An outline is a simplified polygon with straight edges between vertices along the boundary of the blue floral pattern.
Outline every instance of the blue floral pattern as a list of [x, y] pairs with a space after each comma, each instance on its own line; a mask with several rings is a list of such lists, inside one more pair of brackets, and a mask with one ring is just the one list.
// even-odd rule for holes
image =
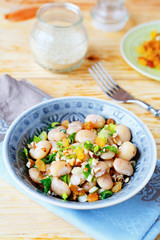
[[0, 135], [4, 135], [7, 131], [9, 127], [8, 124], [3, 120], [5, 119], [0, 118]]
[[148, 183], [148, 184], [137, 194], [141, 196], [141, 200], [146, 201], [155, 201], [158, 205], [159, 207], [160, 205], [160, 164], [159, 166], [157, 165], [155, 169], [154, 173], [151, 180]]

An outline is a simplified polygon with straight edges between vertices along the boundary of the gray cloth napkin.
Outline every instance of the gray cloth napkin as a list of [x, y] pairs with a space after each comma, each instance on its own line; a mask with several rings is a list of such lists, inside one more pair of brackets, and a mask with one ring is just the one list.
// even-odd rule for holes
[[[13, 120], [26, 110], [32, 106], [39, 103], [44, 100], [47, 99], [51, 99], [52, 97], [36, 87], [36, 86], [27, 81], [27, 80], [23, 79], [19, 81], [16, 80], [10, 76], [6, 74], [4, 74], [0, 79], [0, 118], [1, 120], [0, 125], [4, 125], [2, 126], [3, 128], [5, 123], [6, 127], [7, 128], [13, 121]], [[3, 134], [0, 130], [0, 141], [2, 141], [4, 137], [5, 133]]]

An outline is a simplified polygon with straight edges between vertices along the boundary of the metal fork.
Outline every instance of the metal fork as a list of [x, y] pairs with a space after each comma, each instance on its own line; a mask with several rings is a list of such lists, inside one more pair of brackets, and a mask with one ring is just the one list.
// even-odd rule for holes
[[98, 63], [92, 66], [88, 69], [91, 74], [101, 88], [108, 96], [109, 97], [114, 100], [123, 103], [134, 103], [138, 104], [144, 108], [149, 111], [155, 116], [160, 117], [160, 109], [158, 110], [157, 110], [150, 105], [140, 100], [135, 98], [117, 84], [108, 73], [100, 62], [98, 62]]

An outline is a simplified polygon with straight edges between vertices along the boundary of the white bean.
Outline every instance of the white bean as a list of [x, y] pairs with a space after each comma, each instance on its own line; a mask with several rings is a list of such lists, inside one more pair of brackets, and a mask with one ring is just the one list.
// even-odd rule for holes
[[77, 132], [83, 128], [83, 123], [79, 121], [75, 121], [73, 122], [68, 125], [67, 134], [71, 135], [72, 133]]
[[45, 172], [49, 171], [51, 166], [51, 164], [46, 164], [46, 171]]
[[109, 159], [105, 161], [109, 166], [110, 168], [114, 166], [113, 165], [114, 159]]
[[117, 135], [118, 134], [120, 141], [122, 141], [122, 143], [126, 141], [130, 141], [131, 137], [131, 133], [129, 128], [123, 125], [118, 125], [115, 130], [116, 130]]
[[109, 165], [105, 162], [103, 161], [99, 161], [96, 165], [95, 167], [94, 165], [92, 170], [95, 177], [99, 177], [105, 174], [106, 173], [108, 173], [110, 169]]
[[43, 174], [36, 168], [30, 168], [29, 171], [29, 175], [32, 180], [36, 183], [41, 183], [39, 181], [43, 178]]
[[70, 179], [70, 182], [74, 185], [80, 185], [86, 181], [86, 179], [83, 173], [81, 174], [73, 174]]
[[75, 138], [76, 141], [82, 143], [88, 141], [92, 142], [93, 144], [94, 142], [96, 137], [96, 133], [93, 132], [89, 130], [81, 130], [77, 132]]
[[111, 151], [107, 151], [109, 152], [102, 153], [100, 156], [101, 158], [105, 160], [110, 159], [112, 159], [115, 155], [115, 153]]
[[113, 164], [113, 165], [115, 169], [118, 173], [123, 174], [129, 176], [133, 175], [133, 171], [134, 173], [132, 165], [130, 164], [131, 163], [121, 158], [116, 158]]
[[92, 187], [96, 186], [96, 181], [90, 182], [86, 181], [82, 186], [82, 188], [86, 191], [84, 192], [89, 192], [89, 191]]
[[54, 153], [54, 152], [59, 150], [58, 149], [57, 141], [50, 141], [51, 145], [52, 145], [51, 152]]
[[81, 144], [79, 143], [74, 143], [69, 146], [73, 146], [77, 147]]
[[96, 128], [101, 128], [105, 125], [105, 121], [104, 117], [101, 116], [96, 114], [91, 114], [87, 116], [85, 120], [85, 122], [92, 122], [93, 123], [93, 127]]
[[35, 143], [33, 148], [31, 148], [29, 152], [31, 157], [34, 159], [41, 159], [45, 157], [49, 152], [51, 148], [51, 144], [50, 142], [46, 140], [43, 140], [37, 143]]
[[64, 161], [53, 161], [51, 165], [50, 170], [51, 175], [55, 177], [59, 177], [70, 173], [72, 169], [73, 168], [69, 165], [71, 164], [69, 164]]
[[64, 192], [65, 193], [66, 193], [68, 197], [71, 193], [69, 186], [65, 182], [61, 180], [56, 177], [54, 177], [52, 181], [51, 188], [51, 190], [59, 196], [62, 196]]
[[64, 132], [66, 132], [66, 128], [62, 126], [59, 126], [49, 131], [48, 136], [48, 140], [52, 141], [56, 140], [54, 141], [61, 141], [62, 139], [67, 137], [67, 134]]
[[113, 184], [113, 182], [111, 178], [110, 174], [107, 173], [102, 176], [97, 178], [97, 182], [100, 187], [105, 190], [108, 190], [112, 188]]
[[137, 150], [136, 146], [130, 142], [126, 141], [128, 142], [125, 142], [120, 146], [119, 151], [117, 155], [119, 158], [122, 158], [128, 161], [132, 159], [136, 154]]

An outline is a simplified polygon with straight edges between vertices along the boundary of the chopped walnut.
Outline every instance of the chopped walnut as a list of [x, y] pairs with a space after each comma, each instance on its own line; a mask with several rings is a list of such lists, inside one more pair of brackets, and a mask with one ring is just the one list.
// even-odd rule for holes
[[[78, 167], [81, 167], [82, 166], [82, 162], [81, 161], [77, 161], [76, 159], [76, 164], [74, 164]], [[86, 163], [85, 164], [86, 166]]]
[[87, 197], [88, 202], [98, 201], [99, 200], [99, 196], [98, 193], [90, 193]]
[[76, 162], [75, 158], [71, 158], [73, 159], [68, 159], [66, 160], [68, 164], [69, 163], [71, 166], [74, 166]]
[[69, 148], [70, 149], [65, 149], [63, 152], [65, 156], [69, 156], [69, 155], [74, 153], [73, 149]]
[[116, 133], [114, 133], [112, 137], [113, 142], [117, 145], [119, 146], [123, 143], [122, 142], [119, 138], [119, 135]]
[[79, 188], [79, 187], [72, 184], [69, 186], [71, 191], [76, 195], [81, 196], [85, 194], [85, 190], [83, 188]]
[[113, 178], [114, 182], [123, 182], [124, 180], [124, 175], [122, 174], [114, 173], [116, 174], [112, 175], [112, 180]]
[[97, 165], [97, 164], [99, 160], [94, 158], [92, 160], [92, 164], [93, 166]]
[[76, 200], [77, 199], [77, 195], [73, 192], [72, 191], [72, 196], [73, 200]]
[[111, 136], [108, 135], [107, 142], [109, 145], [113, 145], [114, 144], [112, 140]]
[[29, 165], [30, 163], [30, 169], [33, 165], [34, 166], [35, 163], [36, 162], [31, 159], [28, 159]]
[[107, 122], [106, 122], [108, 126], [110, 123], [114, 124], [116, 122], [112, 119], [111, 118], [107, 119]]

